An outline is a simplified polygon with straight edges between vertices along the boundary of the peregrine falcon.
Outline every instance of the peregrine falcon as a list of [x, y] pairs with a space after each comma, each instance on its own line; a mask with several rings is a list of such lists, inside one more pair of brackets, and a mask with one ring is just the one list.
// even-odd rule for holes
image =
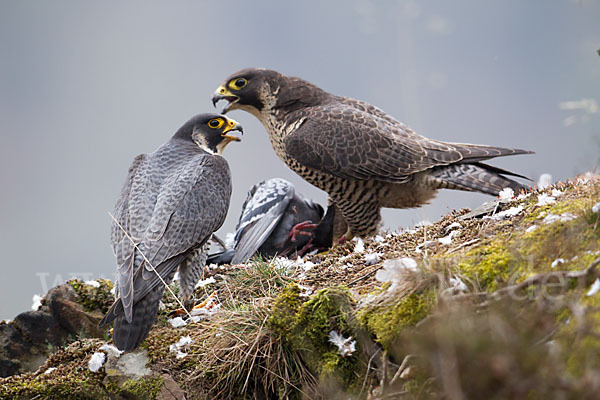
[[[160, 300], [165, 288], [158, 275], [166, 282], [170, 282], [178, 269], [184, 298], [191, 296], [202, 266], [192, 260], [203, 248], [209, 238], [223, 223], [227, 213], [232, 189], [229, 166], [221, 155], [227, 143], [241, 139], [228, 133], [232, 131], [242, 131], [241, 125], [225, 116], [216, 114], [200, 114], [192, 118], [179, 129], [172, 138], [151, 154], [141, 154], [134, 159], [115, 208], [111, 237], [111, 242], [118, 266], [117, 299], [99, 324], [103, 326], [114, 320], [113, 341], [120, 350], [131, 350], [137, 347], [146, 337], [155, 318]], [[135, 241], [134, 245], [127, 235]]]
[[280, 178], [273, 178], [253, 185], [242, 207], [242, 213], [236, 228], [233, 247], [222, 252], [209, 255], [207, 263], [223, 264], [227, 263], [234, 264], [245, 262], [256, 253], [264, 257], [285, 256], [291, 256], [302, 253], [314, 248], [327, 248], [331, 246], [332, 234], [333, 208], [329, 209], [325, 219], [322, 206], [296, 192], [294, 186], [289, 182]]
[[266, 129], [275, 152], [290, 168], [310, 183], [328, 193], [330, 204], [334, 204], [340, 212], [336, 212], [336, 225], [340, 225], [340, 218], [347, 224], [346, 239], [356, 236], [370, 236], [376, 233], [380, 220], [380, 207], [399, 208], [419, 207], [434, 197], [438, 189], [445, 188], [480, 192], [496, 196], [506, 186], [520, 192], [525, 186], [505, 176], [522, 176], [481, 162], [499, 156], [532, 153], [528, 151], [480, 145], [442, 142], [423, 137], [378, 108], [363, 101], [331, 94], [300, 78], [286, 76], [276, 71], [252, 68], [241, 70], [228, 77], [213, 95], [213, 104], [224, 98], [228, 103], [222, 113], [237, 109], [245, 110], [259, 119]]

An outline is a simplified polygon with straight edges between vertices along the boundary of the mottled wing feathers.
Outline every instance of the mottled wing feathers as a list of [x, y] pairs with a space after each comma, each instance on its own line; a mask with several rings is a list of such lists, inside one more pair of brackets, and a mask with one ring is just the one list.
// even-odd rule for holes
[[139, 243], [144, 223], [140, 218], [136, 218], [133, 209], [142, 211], [141, 207], [145, 206], [145, 201], [140, 199], [144, 194], [139, 187], [145, 187], [150, 167], [147, 154], [140, 154], [133, 161], [115, 207], [113, 215], [123, 229], [122, 229], [113, 221], [111, 229], [111, 243], [118, 265], [117, 287], [119, 288], [119, 296], [123, 303], [127, 319], [131, 320], [133, 301], [132, 281], [135, 264], [135, 252], [130, 240], [124, 231], [128, 233], [136, 243]]
[[235, 242], [235, 254], [231, 261], [233, 264], [245, 261], [253, 255], [269, 236], [283, 215], [295, 193], [294, 188], [290, 183], [282, 179], [275, 178], [257, 184], [250, 191], [244, 204], [242, 214], [236, 231]]
[[[222, 157], [198, 153], [191, 153], [177, 147], [177, 143], [169, 142], [155, 153], [159, 153], [154, 161], [151, 157], [136, 158], [118, 204], [115, 217], [124, 228], [132, 233], [133, 239], [164, 280], [178, 266], [185, 254], [198, 244], [205, 241], [224, 221], [231, 191], [228, 165]], [[122, 307], [127, 321], [132, 322], [132, 306], [161, 282], [127, 238], [116, 231], [121, 229], [113, 226], [113, 247], [119, 264], [118, 296]], [[107, 323], [118, 314], [109, 313], [102, 322]]]
[[411, 175], [434, 167], [461, 162], [474, 162], [504, 155], [529, 153], [526, 151], [476, 145], [447, 143], [431, 140], [418, 135], [402, 124], [373, 107], [368, 108], [358, 101], [358, 108], [342, 103], [327, 104], [309, 108], [301, 111], [296, 127], [284, 139], [286, 153], [302, 165], [340, 177], [362, 180], [375, 179], [387, 182], [400, 183], [408, 181]]

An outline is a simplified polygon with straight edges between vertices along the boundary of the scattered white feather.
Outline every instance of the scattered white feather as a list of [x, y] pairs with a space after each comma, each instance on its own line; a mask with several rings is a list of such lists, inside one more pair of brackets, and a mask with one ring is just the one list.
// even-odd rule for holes
[[104, 363], [106, 359], [106, 357], [105, 353], [101, 352], [94, 352], [88, 363], [89, 370], [93, 372], [96, 372], [101, 368]]
[[561, 258], [557, 258], [559, 259], [555, 259], [551, 264], [551, 268], [554, 268], [560, 264], [561, 264], [565, 263], [565, 259]]
[[181, 317], [174, 317], [176, 318], [168, 319], [168, 321], [171, 325], [174, 328], [178, 328], [187, 325], [186, 321]]
[[296, 266], [296, 265], [295, 261], [282, 257], [277, 257], [272, 261], [279, 267], [289, 271], [289, 270], [293, 270]]
[[179, 271], [176, 271], [173, 277], [173, 281], [179, 281]]
[[44, 370], [44, 374], [49, 374], [57, 369], [56, 367], [52, 367], [48, 368], [45, 372]]
[[445, 230], [447, 232], [457, 229], [458, 229], [462, 228], [461, 224], [457, 222], [453, 222], [453, 223], [446, 227]]
[[537, 183], [537, 187], [540, 189], [544, 189], [552, 185], [553, 179], [552, 175], [547, 173], [545, 173], [541, 175], [540, 176]]
[[119, 358], [123, 352], [113, 345], [108, 344], [104, 344], [98, 349], [104, 351], [108, 354], [109, 358]]
[[542, 206], [556, 203], [556, 201], [555, 197], [553, 197], [545, 193], [541, 193], [538, 195], [538, 199], [537, 206]]
[[364, 246], [364, 242], [362, 238], [356, 237], [353, 239], [356, 243], [354, 250], [355, 253], [359, 253], [364, 251], [365, 247]]
[[414, 272], [418, 270], [416, 261], [413, 258], [397, 258], [384, 261], [383, 268], [379, 269], [375, 275], [375, 279], [380, 282], [391, 282], [390, 291], [394, 290], [400, 281], [404, 280], [406, 272]]
[[372, 253], [366, 253], [364, 256], [366, 265], [371, 265], [375, 264], [381, 260], [381, 255], [383, 254], [379, 252], [376, 252]]
[[505, 218], [503, 219], [511, 218], [521, 213], [524, 207], [520, 206], [516, 206], [518, 207], [511, 207], [511, 208], [496, 214], [498, 218]]
[[195, 288], [203, 288], [208, 285], [211, 284], [216, 283], [216, 279], [212, 276], [208, 278], [203, 280], [200, 280], [196, 283]]
[[543, 223], [545, 224], [549, 224], [560, 221], [561, 222], [567, 222], [576, 219], [577, 217], [576, 215], [567, 212], [560, 215], [553, 214], [549, 214], [544, 217]]
[[176, 353], [176, 358], [179, 359], [183, 358], [187, 356], [187, 353], [180, 351], [182, 350], [177, 350]]
[[484, 219], [502, 220], [509, 219], [521, 213], [523, 209], [523, 206], [519, 205], [520, 206], [512, 207], [509, 209], [499, 212], [491, 216], [484, 216]]
[[305, 272], [310, 271], [316, 264], [310, 261], [306, 261], [301, 257], [297, 257], [297, 258], [295, 261], [295, 265], [302, 268]]
[[559, 197], [564, 193], [558, 189], [552, 189], [551, 192], [551, 196], [555, 197]]
[[84, 281], [84, 284], [97, 288], [101, 287], [100, 286], [100, 283], [96, 280], [88, 280]]
[[499, 192], [499, 196], [500, 200], [510, 200], [514, 198], [515, 196], [514, 190], [512, 188], [508, 187], [506, 188], [505, 188]]
[[527, 198], [531, 195], [531, 192], [527, 192], [529, 193], [524, 193], [520, 194], [517, 196], [517, 200], [521, 201], [522, 200], [523, 200]]
[[192, 339], [189, 335], [187, 336], [183, 336], [175, 343], [171, 344], [169, 348], [170, 352], [175, 353], [176, 353], [176, 358], [178, 359], [186, 357], [187, 355], [188, 354], [181, 350], [184, 349], [189, 349], [189, 345], [192, 343]]
[[460, 231], [458, 230], [454, 230], [451, 232], [446, 236], [438, 239], [439, 242], [445, 245], [447, 245], [451, 244], [452, 240], [453, 237], [459, 234]]
[[333, 344], [338, 347], [339, 353], [342, 357], [346, 357], [353, 354], [356, 350], [356, 341], [351, 337], [345, 338], [335, 330], [331, 330], [329, 334], [329, 342]]
[[384, 238], [380, 235], [376, 235], [373, 240], [375, 241], [373, 242], [380, 243], [384, 242]]
[[180, 348], [187, 346], [189, 346], [192, 342], [192, 340], [190, 336], [188, 334], [187, 336], [183, 336], [174, 344]]
[[586, 294], [588, 296], [592, 296], [599, 292], [600, 290], [600, 278], [597, 278], [592, 285], [589, 290]]
[[110, 290], [110, 292], [114, 297], [116, 294], [116, 286], [112, 286], [114, 287]]
[[527, 233], [530, 233], [536, 230], [537, 229], [537, 225], [533, 225], [528, 228], [526, 230]]
[[468, 291], [468, 287], [466, 285], [460, 278], [456, 277], [451, 277], [449, 280], [450, 283], [455, 291], [463, 292], [467, 292]]
[[600, 202], [597, 202], [592, 208], [592, 212], [595, 213], [599, 213], [600, 211]]
[[41, 306], [42, 305], [41, 302], [43, 298], [42, 296], [35, 294], [34, 294], [32, 298], [33, 303], [31, 307], [31, 308], [33, 311], [37, 311]]
[[305, 261], [302, 267], [305, 272], [306, 272], [312, 269], [316, 264], [310, 261]]
[[349, 263], [347, 263], [345, 264], [340, 266], [340, 270], [341, 270], [340, 272], [348, 269], [352, 269], [353, 267], [353, 265]]

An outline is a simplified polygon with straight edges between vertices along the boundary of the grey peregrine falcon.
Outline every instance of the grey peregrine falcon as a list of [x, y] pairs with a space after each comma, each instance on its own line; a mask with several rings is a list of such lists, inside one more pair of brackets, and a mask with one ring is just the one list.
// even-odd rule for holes
[[[330, 203], [337, 207], [335, 226], [340, 226], [340, 218], [347, 224], [346, 237], [374, 235], [378, 229], [381, 207], [400, 208], [420, 207], [434, 197], [438, 189], [445, 188], [473, 191], [496, 195], [507, 186], [518, 192], [525, 186], [505, 176], [521, 176], [481, 162], [499, 156], [531, 153], [530, 151], [480, 145], [442, 142], [423, 137], [378, 108], [365, 102], [331, 94], [300, 78], [289, 77], [272, 70], [250, 68], [234, 73], [219, 86], [213, 95], [213, 104], [224, 98], [228, 103], [222, 113], [237, 109], [245, 110], [259, 119], [266, 129], [275, 152], [290, 168], [310, 183], [328, 193]], [[340, 233], [335, 233], [335, 239], [339, 238]]]
[[280, 178], [273, 178], [258, 183], [252, 186], [242, 206], [242, 212], [236, 228], [233, 247], [222, 252], [209, 255], [206, 263], [225, 264], [236, 264], [246, 261], [256, 254], [265, 257], [301, 255], [311, 249], [324, 249], [331, 246], [332, 238], [333, 208], [329, 208], [325, 218], [323, 207], [298, 193], [290, 182]]
[[202, 266], [190, 259], [202, 251], [207, 240], [224, 222], [228, 209], [232, 188], [228, 163], [221, 155], [227, 143], [241, 139], [228, 133], [232, 131], [242, 131], [242, 127], [233, 120], [219, 114], [201, 114], [192, 118], [177, 131], [172, 138], [151, 154], [141, 154], [134, 159], [115, 208], [114, 217], [135, 242], [138, 250], [115, 221], [112, 227], [111, 242], [118, 266], [117, 299], [99, 324], [103, 326], [114, 320], [113, 341], [120, 350], [131, 350], [137, 347], [146, 337], [156, 316], [159, 302], [165, 289], [157, 274], [166, 282], [170, 282], [178, 269], [184, 298], [191, 296]]

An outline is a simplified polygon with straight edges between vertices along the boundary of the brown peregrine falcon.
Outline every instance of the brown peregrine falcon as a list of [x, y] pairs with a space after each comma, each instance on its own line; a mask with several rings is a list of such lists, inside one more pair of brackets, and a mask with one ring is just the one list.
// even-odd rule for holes
[[[157, 275], [167, 282], [171, 281], [177, 269], [179, 272], [183, 299], [191, 297], [203, 265], [191, 259], [204, 249], [204, 245], [210, 237], [224, 222], [229, 205], [232, 188], [228, 163], [221, 155], [227, 143], [241, 140], [227, 133], [231, 131], [242, 131], [242, 127], [236, 122], [222, 115], [212, 114], [201, 114], [192, 118], [179, 129], [172, 138], [151, 154], [141, 154], [134, 159], [127, 178], [115, 207], [114, 218], [133, 239], [138, 249], [132, 243], [115, 221], [112, 227], [111, 242], [118, 266], [117, 299], [100, 323], [101, 327], [114, 320], [114, 342], [120, 350], [130, 350], [136, 348], [146, 337], [155, 318], [160, 300], [165, 288]], [[145, 257], [155, 270], [146, 262]]]
[[[213, 105], [222, 99], [229, 101], [222, 113], [237, 109], [245, 110], [257, 117], [266, 129], [275, 152], [290, 168], [310, 183], [328, 193], [330, 202], [337, 207], [335, 226], [340, 226], [338, 219], [341, 215], [347, 225], [346, 237], [374, 235], [378, 227], [381, 207], [400, 208], [418, 207], [428, 202], [440, 188], [458, 189], [496, 195], [507, 186], [517, 191], [525, 188], [505, 175], [521, 176], [481, 162], [499, 156], [531, 153], [530, 151], [479, 145], [441, 142], [423, 137], [373, 105], [350, 98], [333, 95], [300, 78], [289, 77], [275, 71], [251, 68], [242, 70], [228, 77], [213, 95]], [[342, 232], [336, 231], [335, 238], [339, 237]]]

